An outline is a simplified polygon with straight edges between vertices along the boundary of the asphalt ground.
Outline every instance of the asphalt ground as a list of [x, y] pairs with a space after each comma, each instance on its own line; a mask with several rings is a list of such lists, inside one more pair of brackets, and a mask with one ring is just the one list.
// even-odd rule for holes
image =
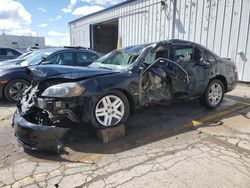
[[[156, 185], [160, 187], [164, 186], [175, 187], [197, 187], [201, 186], [208, 187], [226, 187], [231, 186], [250, 187], [250, 150], [247, 146], [250, 139], [249, 127], [250, 121], [248, 117], [250, 109], [250, 87], [246, 85], [239, 85], [236, 90], [226, 95], [225, 99], [221, 106], [215, 110], [208, 110], [201, 106], [199, 101], [190, 101], [173, 103], [169, 105], [158, 105], [146, 107], [137, 111], [130, 117], [126, 126], [126, 137], [104, 145], [96, 136], [95, 130], [87, 125], [74, 127], [68, 134], [65, 140], [65, 148], [61, 155], [54, 155], [44, 152], [26, 152], [16, 143], [10, 123], [11, 115], [15, 109], [14, 105], [1, 101], [0, 108], [0, 186], [23, 187], [27, 186], [40, 187], [74, 187], [78, 186], [83, 187], [87, 186], [102, 187], [151, 187]], [[171, 165], [176, 155], [185, 158], [170, 168], [164, 167]], [[221, 178], [221, 182], [215, 182], [218, 178], [214, 170], [218, 173], [229, 172]], [[229, 159], [229, 164], [221, 165], [228, 162], [225, 158], [227, 151], [235, 158]], [[197, 150], [202, 151], [199, 155], [206, 155], [200, 159], [195, 159]], [[225, 157], [218, 161], [213, 158], [212, 154]], [[228, 129], [230, 123], [226, 121], [234, 122], [234, 129]], [[172, 159], [164, 161], [160, 159], [168, 157]], [[209, 163], [214, 165], [215, 170], [210, 168]], [[197, 160], [201, 160], [199, 164], [192, 164]], [[240, 115], [246, 119], [237, 119]], [[244, 169], [238, 169], [238, 165], [241, 165]], [[75, 173], [65, 174], [70, 170]], [[170, 177], [161, 179], [156, 177]], [[176, 167], [173, 174], [172, 168]], [[37, 171], [43, 166], [43, 170]], [[103, 173], [94, 173], [99, 171]]]

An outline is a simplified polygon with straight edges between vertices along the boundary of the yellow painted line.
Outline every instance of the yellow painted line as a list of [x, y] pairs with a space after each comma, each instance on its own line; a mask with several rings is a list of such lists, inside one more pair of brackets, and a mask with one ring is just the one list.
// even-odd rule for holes
[[39, 181], [47, 176], [47, 173], [41, 173], [39, 174], [38, 174], [27, 177], [24, 178], [15, 182], [11, 187], [14, 188], [24, 187], [25, 186], [33, 183]]
[[219, 112], [203, 118], [197, 120], [193, 120], [192, 122], [192, 126], [199, 126], [204, 123], [207, 122], [217, 119], [224, 116], [240, 110], [248, 106], [250, 106], [250, 103], [249, 105], [243, 104], [241, 104], [241, 105], [231, 109], [224, 111]]
[[250, 106], [250, 103], [246, 102], [244, 102], [232, 99], [235, 101], [240, 104], [248, 106]]
[[[105, 156], [109, 155], [108, 154], [112, 154], [116, 153], [121, 152], [130, 148], [134, 148], [133, 145], [141, 144], [146, 143], [151, 141], [162, 137], [166, 135], [167, 133], [168, 132], [160, 131], [162, 132], [157, 132], [139, 139], [134, 142], [135, 143], [129, 144], [124, 144], [118, 147], [113, 148], [104, 152], [107, 153], [107, 154], [95, 154], [87, 156], [82, 158], [79, 162], [93, 161], [99, 160]], [[227, 110], [215, 113], [197, 120], [193, 120], [192, 122], [185, 124], [182, 126], [183, 128], [194, 127], [200, 126], [206, 122], [212, 121], [219, 118], [232, 113], [240, 110], [248, 106], [250, 106], [250, 104], [236, 101], [240, 105], [234, 108]]]
[[7, 116], [0, 118], [0, 122], [5, 120], [9, 120], [12, 116], [13, 115], [7, 115]]

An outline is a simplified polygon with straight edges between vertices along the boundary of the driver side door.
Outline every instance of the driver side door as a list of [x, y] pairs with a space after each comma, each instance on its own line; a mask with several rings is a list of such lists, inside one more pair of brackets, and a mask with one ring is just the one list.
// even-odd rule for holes
[[187, 97], [189, 93], [189, 78], [188, 74], [181, 66], [174, 62], [170, 60], [163, 58], [158, 58], [154, 63], [149, 66], [141, 73], [140, 80], [140, 102], [143, 106], [148, 103], [156, 103], [164, 101], [169, 101]]

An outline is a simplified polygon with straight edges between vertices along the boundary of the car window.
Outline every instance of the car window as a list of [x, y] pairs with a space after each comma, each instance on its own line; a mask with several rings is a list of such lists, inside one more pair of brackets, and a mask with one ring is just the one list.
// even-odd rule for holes
[[46, 61], [48, 61], [54, 64], [65, 65], [71, 65], [75, 64], [73, 62], [73, 53], [71, 52], [63, 52], [65, 53], [61, 53], [54, 55], [53, 54], [50, 58], [49, 56]]
[[149, 65], [153, 63], [158, 59], [160, 58], [169, 59], [169, 48], [166, 46], [161, 45], [161, 46], [158, 47], [154, 52], [155, 53], [148, 53], [144, 59], [144, 63], [148, 64]]
[[0, 55], [6, 56], [7, 54], [7, 53], [6, 49], [0, 49]]
[[5, 50], [7, 51], [7, 56], [14, 56], [13, 51], [14, 50], [9, 49]]
[[209, 61], [216, 61], [216, 57], [215, 59], [214, 55], [212, 55], [209, 51], [205, 50], [203, 50], [203, 52], [208, 62]]
[[191, 46], [176, 46], [174, 50], [174, 60], [178, 62], [182, 61], [183, 62], [187, 62], [193, 60], [193, 47]]
[[16, 56], [20, 56], [21, 54], [21, 53], [15, 50], [11, 50], [13, 55]]
[[87, 63], [88, 64], [93, 62], [97, 60], [99, 57], [98, 55], [93, 53], [87, 52], [80, 52], [78, 53], [77, 54], [77, 60], [78, 64], [83, 65]]
[[149, 65], [155, 62], [156, 58], [156, 54], [154, 53], [148, 53], [145, 58], [144, 60], [144, 64], [145, 63]]

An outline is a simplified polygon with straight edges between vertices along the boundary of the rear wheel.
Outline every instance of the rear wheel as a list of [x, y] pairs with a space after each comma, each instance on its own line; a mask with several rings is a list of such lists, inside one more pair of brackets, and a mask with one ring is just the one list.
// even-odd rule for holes
[[92, 109], [91, 119], [91, 123], [97, 128], [106, 128], [116, 126], [120, 124], [125, 123], [129, 115], [129, 104], [128, 100], [124, 94], [118, 91], [109, 91], [97, 98], [97, 99], [94, 105], [94, 109]]
[[6, 99], [10, 102], [16, 102], [21, 99], [22, 96], [25, 90], [28, 88], [29, 84], [27, 81], [21, 79], [17, 79], [17, 80], [10, 81], [6, 86], [4, 90], [4, 95]]
[[213, 109], [219, 106], [223, 100], [225, 91], [225, 88], [223, 84], [220, 80], [212, 80], [209, 84], [201, 100], [202, 100], [202, 104], [204, 104], [207, 108], [212, 109]]

